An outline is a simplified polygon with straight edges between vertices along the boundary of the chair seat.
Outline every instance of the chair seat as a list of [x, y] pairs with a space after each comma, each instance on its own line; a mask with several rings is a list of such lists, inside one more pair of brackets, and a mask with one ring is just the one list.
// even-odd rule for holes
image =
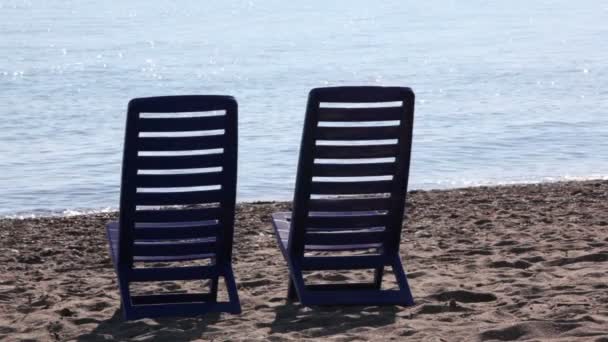
[[[292, 212], [277, 212], [272, 214], [273, 222], [277, 236], [279, 239], [281, 250], [285, 253], [288, 246]], [[349, 245], [305, 245], [305, 251], [342, 251], [363, 250], [375, 248], [379, 248], [381, 244], [353, 244]], [[347, 216], [353, 214], [350, 212], [338, 212], [332, 215], [341, 216]], [[325, 216], [329, 214], [317, 214], [320, 216]], [[376, 212], [367, 212], [371, 214]], [[361, 232], [366, 230], [357, 230]]]
[[[134, 256], [133, 261], [136, 262], [164, 262], [187, 261], [212, 258], [216, 255], [213, 253], [205, 253], [203, 254], [195, 254], [175, 256]], [[119, 233], [120, 231], [118, 222], [114, 221], [107, 224], [107, 229], [111, 252], [113, 261], [118, 260], [118, 253]], [[163, 228], [162, 224], [154, 223], [156, 224], [137, 224], [135, 229], [146, 229]], [[204, 239], [188, 240], [189, 242], [194, 241], [200, 241], [211, 242], [215, 241], [215, 238], [206, 238]], [[166, 224], [163, 226], [175, 226], [175, 224], [170, 225]], [[184, 225], [188, 223], [180, 223]]]

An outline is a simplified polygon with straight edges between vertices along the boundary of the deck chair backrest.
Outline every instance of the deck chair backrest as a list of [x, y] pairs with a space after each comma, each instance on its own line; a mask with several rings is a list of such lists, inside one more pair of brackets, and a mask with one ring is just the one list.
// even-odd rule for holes
[[288, 249], [292, 256], [303, 257], [305, 245], [377, 245], [384, 254], [393, 254], [398, 252], [408, 178], [412, 135], [414, 104], [414, 95], [410, 88], [392, 87], [333, 87], [313, 89], [309, 95], [301, 146], [295, 190], [291, 232]]
[[[121, 264], [131, 265], [135, 256], [144, 256], [193, 254], [221, 252], [214, 257], [230, 259], [236, 192], [237, 146], [237, 104], [234, 98], [227, 96], [174, 96], [132, 99], [128, 107], [123, 162], [120, 209], [120, 237], [119, 260]], [[215, 243], [203, 245], [191, 244], [193, 250], [169, 250], [136, 242], [141, 241], [190, 240], [209, 238]], [[139, 225], [163, 227], [158, 229], [135, 229]]]

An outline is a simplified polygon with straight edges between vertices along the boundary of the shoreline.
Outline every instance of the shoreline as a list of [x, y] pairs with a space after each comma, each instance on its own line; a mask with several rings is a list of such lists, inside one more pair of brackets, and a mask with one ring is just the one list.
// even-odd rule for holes
[[[143, 339], [184, 341], [199, 338], [206, 340], [262, 340], [271, 338], [277, 341], [328, 339], [333, 341], [366, 340], [561, 340], [608, 341], [608, 179], [511, 185], [479, 186], [446, 190], [410, 190], [401, 244], [401, 255], [417, 305], [412, 307], [346, 307], [308, 308], [286, 302], [287, 280], [286, 265], [277, 247], [270, 223], [270, 213], [289, 208], [289, 202], [262, 201], [239, 203], [237, 207], [233, 262], [243, 313], [235, 316], [226, 314], [184, 318], [146, 319], [124, 323], [120, 317], [118, 291], [105, 240], [105, 222], [116, 217], [117, 212], [70, 216], [0, 219], [0, 340], [108, 340]], [[366, 277], [364, 272], [315, 272], [309, 276], [316, 281], [338, 281]], [[175, 287], [161, 283], [168, 290], [188, 289], [195, 285], [186, 284]]]
[[[423, 191], [427, 192], [438, 191], [452, 191], [482, 188], [509, 187], [526, 186], [567, 183], [590, 182], [597, 182], [608, 181], [608, 176], [598, 176], [596, 177], [558, 177], [554, 179], [551, 177], [545, 177], [545, 180], [539, 182], [533, 181], [528, 182], [524, 181], [518, 181], [502, 183], [484, 183], [477, 185], [454, 187], [421, 188], [419, 189], [415, 188], [408, 191], [408, 196], [412, 193]], [[118, 207], [107, 207], [98, 209], [82, 208], [44, 209], [40, 208], [29, 211], [23, 211], [10, 214], [0, 214], [0, 220], [11, 219], [19, 219], [52, 218], [82, 216], [112, 213], [118, 212]], [[251, 200], [237, 201], [237, 205], [280, 203], [291, 202], [291, 199], [263, 199]]]

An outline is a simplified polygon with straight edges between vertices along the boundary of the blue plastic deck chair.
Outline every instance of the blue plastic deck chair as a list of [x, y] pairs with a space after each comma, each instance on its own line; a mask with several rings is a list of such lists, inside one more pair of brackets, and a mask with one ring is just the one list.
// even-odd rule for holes
[[[292, 212], [273, 213], [273, 224], [279, 246], [288, 264], [290, 280], [288, 290], [288, 300], [299, 300], [304, 305], [414, 305], [413, 299], [399, 255], [399, 249], [408, 178], [413, 125], [414, 95], [411, 89], [398, 87], [332, 87], [313, 89], [309, 95], [300, 151]], [[367, 269], [374, 272], [373, 282], [332, 284], [305, 284], [303, 271], [356, 270]], [[391, 266], [398, 284], [398, 289], [382, 289], [384, 266]]]
[[[132, 99], [128, 106], [122, 173], [119, 222], [108, 223], [107, 231], [112, 259], [118, 276], [123, 314], [127, 320], [145, 317], [174, 316], [191, 316], [212, 312], [240, 313], [241, 309], [231, 265], [231, 257], [235, 209], [237, 160], [237, 104], [234, 98], [227, 96], [168, 96]], [[134, 282], [176, 281], [209, 280], [208, 292], [135, 295], [130, 288]], [[218, 302], [218, 285], [220, 276], [224, 279], [230, 301]]]

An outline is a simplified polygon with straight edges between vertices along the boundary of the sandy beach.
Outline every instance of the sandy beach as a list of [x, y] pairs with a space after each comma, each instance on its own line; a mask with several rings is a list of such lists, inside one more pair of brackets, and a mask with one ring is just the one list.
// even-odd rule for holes
[[[401, 246], [402, 257], [417, 305], [412, 307], [304, 307], [286, 302], [287, 272], [272, 232], [270, 217], [271, 212], [290, 208], [288, 203], [246, 203], [238, 207], [233, 261], [243, 310], [241, 315], [215, 314], [192, 318], [146, 319], [123, 323], [119, 309], [119, 295], [106, 244], [104, 226], [116, 213], [56, 218], [0, 219], [0, 341], [75, 340], [79, 341], [150, 340], [176, 341], [201, 340], [223, 341], [256, 340], [285, 341], [302, 340], [355, 341], [409, 340], [414, 341], [608, 341], [608, 180], [543, 184], [472, 188], [443, 191], [416, 191], [409, 194]], [[359, 271], [352, 273], [316, 273], [309, 276], [316, 280], [339, 281], [367, 275]], [[181, 284], [161, 284], [166, 290], [181, 291]], [[197, 285], [189, 283], [182, 286], [187, 288]]]

